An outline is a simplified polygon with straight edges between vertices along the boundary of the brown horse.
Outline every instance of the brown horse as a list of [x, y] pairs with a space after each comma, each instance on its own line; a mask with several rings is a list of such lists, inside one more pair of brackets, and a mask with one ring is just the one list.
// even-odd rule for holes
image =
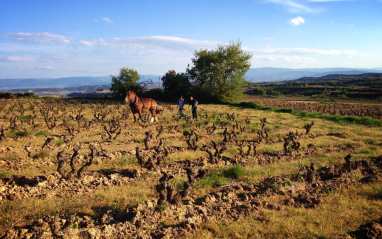
[[157, 105], [156, 101], [150, 98], [144, 98], [140, 99], [133, 91], [128, 91], [127, 95], [125, 99], [125, 103], [128, 103], [133, 114], [134, 118], [134, 122], [136, 122], [136, 116], [134, 116], [138, 113], [140, 119], [142, 120], [142, 113], [149, 111], [150, 111], [152, 116], [151, 121], [152, 122], [158, 122], [158, 120], [156, 116], [156, 113], [158, 113]]

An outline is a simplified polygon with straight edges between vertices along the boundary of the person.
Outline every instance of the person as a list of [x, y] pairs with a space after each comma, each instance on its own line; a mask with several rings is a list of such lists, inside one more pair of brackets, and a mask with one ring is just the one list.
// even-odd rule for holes
[[197, 109], [198, 101], [191, 96], [190, 99], [190, 105], [192, 108], [192, 115], [193, 119], [196, 119], [197, 121]]
[[183, 112], [182, 114], [184, 104], [184, 100], [182, 95], [181, 95], [178, 101], [179, 115], [180, 113], [179, 118], [180, 120], [183, 116]]

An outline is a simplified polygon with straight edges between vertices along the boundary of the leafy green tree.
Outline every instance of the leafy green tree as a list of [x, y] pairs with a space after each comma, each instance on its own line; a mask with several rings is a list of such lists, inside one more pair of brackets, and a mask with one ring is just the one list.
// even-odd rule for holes
[[121, 69], [120, 68], [120, 72], [119, 76], [112, 76], [112, 80], [111, 89], [116, 97], [121, 98], [125, 97], [127, 92], [130, 90], [135, 92], [135, 93], [139, 94], [141, 93], [143, 89], [142, 85], [138, 82], [140, 78], [140, 77], [137, 71], [133, 69], [130, 69], [126, 67], [125, 67]]
[[164, 92], [168, 95], [175, 99], [179, 98], [180, 95], [188, 95], [190, 91], [191, 85], [188, 75], [184, 73], [176, 73], [175, 70], [169, 70], [161, 79], [163, 83]]
[[250, 60], [252, 56], [244, 51], [241, 47], [241, 42], [231, 43], [225, 46], [223, 45], [219, 45], [217, 50], [207, 51], [209, 50], [201, 50], [195, 53], [192, 62], [194, 66], [190, 69], [187, 69], [187, 72], [194, 81], [195, 85], [203, 92], [207, 92], [211, 100], [223, 102], [234, 102], [241, 98], [243, 94], [243, 88], [246, 82], [243, 77], [250, 67]]

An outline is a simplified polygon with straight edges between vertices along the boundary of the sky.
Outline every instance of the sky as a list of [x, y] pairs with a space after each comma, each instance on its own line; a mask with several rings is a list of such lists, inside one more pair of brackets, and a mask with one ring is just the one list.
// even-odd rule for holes
[[252, 54], [251, 67], [312, 68], [342, 67], [351, 68], [382, 68], [382, 0], [63, 0], [0, 0], [0, 78], [52, 78], [78, 76], [100, 76], [117, 75], [122, 67], [134, 68], [141, 75], [150, 74], [163, 75], [170, 70], [185, 72], [188, 65], [192, 66], [192, 59], [196, 51], [203, 49], [216, 50], [219, 45], [240, 42], [243, 49], [248, 53]]

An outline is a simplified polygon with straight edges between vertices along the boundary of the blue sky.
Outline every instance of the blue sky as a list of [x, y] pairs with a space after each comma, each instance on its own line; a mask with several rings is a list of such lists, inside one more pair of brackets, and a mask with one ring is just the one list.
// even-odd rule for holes
[[95, 76], [118, 75], [120, 67], [134, 68], [141, 74], [153, 74], [164, 75], [169, 69], [184, 72], [197, 50], [204, 49], [215, 50], [217, 46], [239, 41], [247, 52], [252, 54], [252, 68], [265, 67], [310, 68], [339, 67], [368, 68], [382, 68], [382, 0], [187, 0], [91, 0], [0, 0], [0, 78], [43, 78], [77, 76]]

